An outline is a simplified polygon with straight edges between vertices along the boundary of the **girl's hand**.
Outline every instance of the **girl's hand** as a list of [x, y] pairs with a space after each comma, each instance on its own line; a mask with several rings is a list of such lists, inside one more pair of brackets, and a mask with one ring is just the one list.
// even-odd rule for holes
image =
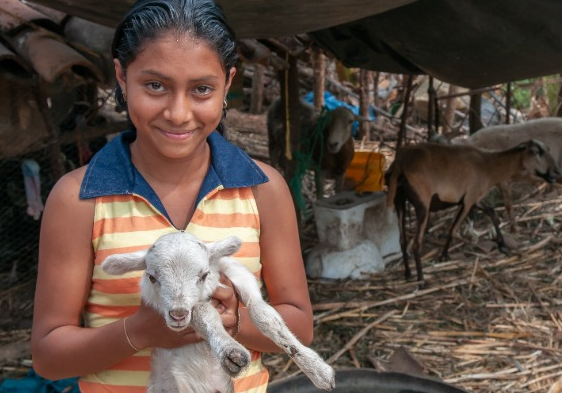
[[238, 313], [239, 302], [237, 294], [231, 281], [226, 276], [221, 273], [221, 286], [217, 287], [213, 295], [211, 302], [221, 315], [221, 319], [224, 327], [229, 334], [234, 337], [238, 334], [239, 322], [239, 311]]

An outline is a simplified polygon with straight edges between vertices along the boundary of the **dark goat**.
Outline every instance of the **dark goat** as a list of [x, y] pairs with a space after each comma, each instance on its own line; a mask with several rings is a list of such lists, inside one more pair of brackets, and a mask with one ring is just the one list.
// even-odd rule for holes
[[[336, 192], [342, 191], [345, 173], [354, 156], [354, 143], [352, 133], [353, 121], [366, 120], [362, 117], [354, 114], [348, 109], [344, 107], [339, 107], [329, 112], [327, 121], [322, 135], [313, 135], [319, 121], [321, 112], [301, 99], [300, 101], [299, 114], [300, 118], [299, 123], [301, 135], [309, 144], [306, 148], [310, 148], [312, 153], [313, 167], [308, 169], [315, 170], [315, 179], [318, 198], [322, 198], [324, 178], [332, 178], [336, 180]], [[286, 160], [286, 137], [284, 131], [284, 110], [280, 99], [276, 99], [270, 106], [267, 115], [267, 123], [269, 143], [270, 164], [280, 169], [285, 168]]]

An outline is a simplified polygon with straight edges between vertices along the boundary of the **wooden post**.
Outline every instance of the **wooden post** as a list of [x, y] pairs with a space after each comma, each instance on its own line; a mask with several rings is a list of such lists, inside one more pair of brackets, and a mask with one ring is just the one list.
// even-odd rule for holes
[[405, 138], [406, 127], [409, 109], [410, 97], [412, 88], [413, 80], [413, 75], [408, 75], [406, 84], [406, 88], [404, 93], [403, 104], [403, 109], [401, 117], [401, 121], [398, 135], [396, 147], [396, 151], [401, 147]]
[[265, 71], [265, 67], [258, 63], [254, 63], [254, 72], [252, 78], [252, 87], [250, 109], [250, 113], [255, 114], [259, 114], [263, 111], [263, 107], [264, 87], [263, 80]]
[[324, 104], [325, 83], [326, 75], [326, 58], [323, 52], [316, 48], [313, 52], [313, 70], [314, 74], [313, 81], [313, 103], [316, 108], [321, 109]]
[[[369, 106], [370, 102], [369, 95], [370, 80], [371, 72], [367, 70], [361, 69], [360, 72], [360, 97], [359, 106], [360, 104], [359, 113], [360, 115], [366, 118], [370, 118], [369, 111]], [[362, 121], [358, 131], [357, 139], [362, 140], [366, 137], [366, 140], [370, 140], [369, 123], [370, 122]]]
[[506, 101], [506, 116], [505, 123], [510, 125], [511, 109], [512, 87], [512, 86], [511, 82], [507, 82]]
[[380, 79], [380, 71], [379, 73], [378, 71], [374, 73], [373, 82], [373, 105], [375, 108], [378, 107], [378, 86]]
[[448, 94], [446, 99], [443, 123], [443, 134], [449, 133], [453, 131], [454, 120], [455, 118], [456, 106], [457, 100], [456, 95], [458, 91], [458, 87], [454, 85], [449, 84]]
[[[287, 181], [290, 181], [296, 175], [297, 163], [294, 159], [294, 152], [300, 148], [299, 143], [301, 136], [301, 131], [299, 125], [300, 112], [299, 109], [299, 80], [297, 58], [287, 53], [288, 69], [279, 72], [279, 78], [281, 90], [281, 102], [285, 104], [282, 105], [285, 122], [283, 123], [285, 136], [285, 164], [282, 170]], [[293, 189], [291, 189], [297, 215], [298, 225], [302, 230], [302, 213], [298, 201], [303, 195], [295, 195]]]
[[434, 80], [432, 76], [429, 76], [428, 87], [427, 94], [428, 92], [428, 101], [427, 118], [428, 136], [428, 140], [438, 131], [434, 128], [435, 100], [435, 91], [433, 82]]
[[481, 108], [482, 100], [481, 93], [475, 93], [470, 96], [469, 121], [469, 130], [470, 136], [476, 132], [483, 127], [481, 116]]

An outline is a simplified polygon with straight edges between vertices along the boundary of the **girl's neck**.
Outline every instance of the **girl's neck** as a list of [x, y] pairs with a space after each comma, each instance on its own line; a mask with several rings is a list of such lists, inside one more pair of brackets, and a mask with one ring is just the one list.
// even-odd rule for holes
[[201, 183], [208, 170], [210, 163], [210, 148], [208, 144], [204, 144], [201, 150], [197, 152], [191, 157], [176, 159], [167, 158], [141, 150], [137, 144], [133, 142], [130, 147], [131, 151], [131, 158], [134, 165], [152, 187], [159, 185], [181, 186], [181, 184], [197, 182]]

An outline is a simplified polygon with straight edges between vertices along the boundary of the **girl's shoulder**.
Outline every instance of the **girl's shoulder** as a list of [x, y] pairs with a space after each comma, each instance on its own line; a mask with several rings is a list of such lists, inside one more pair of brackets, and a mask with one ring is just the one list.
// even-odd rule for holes
[[48, 196], [48, 201], [55, 201], [63, 205], [69, 206], [74, 206], [80, 204], [87, 204], [91, 202], [79, 198], [81, 186], [88, 166], [83, 166], [65, 174], [57, 181]]

